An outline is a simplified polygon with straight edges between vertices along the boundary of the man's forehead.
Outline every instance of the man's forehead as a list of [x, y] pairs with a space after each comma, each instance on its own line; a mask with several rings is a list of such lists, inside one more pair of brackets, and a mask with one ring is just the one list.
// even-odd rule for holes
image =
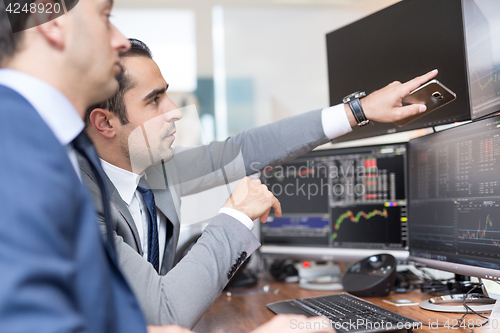
[[[110, 10], [113, 6], [115, 1], [111, 0], [91, 0], [88, 2], [92, 5], [91, 6], [95, 7], [99, 10], [107, 9], [109, 8]], [[87, 0], [81, 0], [78, 2], [85, 1], [89, 1]]]
[[114, 0], [97, 0], [99, 4], [104, 5], [102, 6], [106, 6], [113, 7], [114, 3]]
[[162, 75], [160, 70], [156, 63], [150, 58], [142, 56], [134, 56], [122, 58], [122, 64], [134, 88], [138, 88], [140, 90], [148, 90], [160, 88], [166, 86], [166, 82]]
[[[114, 4], [114, 0], [81, 0], [77, 2], [79, 3], [78, 4], [82, 3], [88, 9], [94, 9], [100, 12], [104, 10], [111, 10]], [[78, 8], [82, 5], [78, 5], [74, 8]]]

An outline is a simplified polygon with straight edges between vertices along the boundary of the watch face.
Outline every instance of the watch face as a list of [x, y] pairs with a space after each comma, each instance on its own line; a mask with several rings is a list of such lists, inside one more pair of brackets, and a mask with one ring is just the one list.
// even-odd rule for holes
[[356, 98], [361, 98], [366, 96], [365, 92], [359, 92], [359, 91], [355, 93], [353, 97]]
[[351, 99], [356, 98], [361, 98], [366, 96], [366, 93], [364, 92], [357, 91], [343, 98], [343, 103], [348, 103]]
[[344, 96], [343, 103], [347, 103], [354, 97], [361, 92], [358, 91], [346, 96], [345, 98]]

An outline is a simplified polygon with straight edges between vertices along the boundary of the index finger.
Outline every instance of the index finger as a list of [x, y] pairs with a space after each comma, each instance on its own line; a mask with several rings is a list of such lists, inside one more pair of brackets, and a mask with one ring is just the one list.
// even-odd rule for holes
[[407, 92], [407, 94], [412, 91], [416, 89], [420, 86], [433, 78], [438, 74], [438, 70], [436, 69], [434, 70], [429, 72], [421, 76], [415, 78], [407, 82], [402, 85]]
[[282, 213], [282, 210], [280, 201], [276, 198], [274, 198], [274, 201], [272, 206], [274, 210], [276, 216], [281, 217]]

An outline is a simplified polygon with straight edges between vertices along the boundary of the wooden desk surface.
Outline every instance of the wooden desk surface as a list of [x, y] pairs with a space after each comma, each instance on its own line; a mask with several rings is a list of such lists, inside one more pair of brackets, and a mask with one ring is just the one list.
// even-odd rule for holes
[[[215, 302], [194, 328], [196, 333], [247, 333], [269, 320], [275, 315], [265, 307], [267, 303], [290, 299], [321, 296], [341, 292], [321, 291], [312, 291], [300, 289], [296, 283], [285, 283], [262, 281], [257, 287], [246, 290], [254, 290], [261, 289], [264, 285], [269, 284], [272, 289], [280, 289], [279, 294], [267, 293], [252, 293], [228, 297], [223, 293]], [[429, 323], [438, 323], [443, 326], [447, 321], [450, 326], [456, 325], [456, 319], [460, 318], [461, 314], [440, 313], [423, 310], [418, 305], [404, 306], [396, 306], [383, 302], [383, 299], [395, 299], [406, 298], [416, 302], [420, 302], [428, 298], [428, 295], [416, 291], [403, 294], [392, 294], [386, 297], [378, 298], [367, 298], [368, 301], [414, 319], [421, 320], [424, 324], [422, 329], [412, 330], [417, 333], [428, 332], [473, 332], [466, 328], [453, 329], [444, 327], [438, 328], [429, 328]], [[474, 329], [474, 333], [485, 332], [500, 333], [500, 323], [499, 324]], [[467, 316], [466, 320], [482, 322], [484, 320], [472, 314]]]

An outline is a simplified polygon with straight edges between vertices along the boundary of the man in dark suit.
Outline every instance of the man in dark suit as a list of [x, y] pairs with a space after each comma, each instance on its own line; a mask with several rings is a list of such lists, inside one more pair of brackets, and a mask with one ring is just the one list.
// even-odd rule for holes
[[[0, 118], [0, 175], [1, 179], [0, 196], [1, 213], [0, 228], [0, 332], [146, 332], [145, 321], [133, 294], [117, 267], [115, 254], [109, 240], [103, 241], [95, 220], [94, 206], [87, 192], [80, 182], [72, 141], [79, 135], [84, 126], [82, 116], [86, 106], [108, 97], [118, 88], [114, 76], [120, 71], [117, 52], [129, 49], [129, 43], [109, 22], [107, 17], [113, 4], [107, 0], [87, 0], [81, 2], [67, 14], [54, 18], [47, 14], [12, 14], [8, 19], [3, 1], [0, 6]], [[27, 32], [13, 32], [32, 26]], [[20, 1], [22, 7], [25, 2], [29, 6], [32, 1]], [[68, 7], [74, 5], [71, 1], [66, 1]]]
[[[79, 151], [88, 160], [98, 177], [102, 176], [98, 158], [91, 142], [81, 132], [84, 126], [83, 115], [88, 106], [110, 97], [118, 87], [115, 77], [120, 71], [118, 52], [129, 50], [130, 44], [109, 22], [112, 0], [65, 0], [65, 7], [69, 12], [61, 16], [54, 12], [54, 1], [36, 2], [45, 6], [50, 3], [52, 9], [34, 14], [21, 10], [15, 13], [16, 5], [29, 8], [35, 1], [0, 1], [0, 102], [0, 206], [0, 332], [14, 333], [19, 332], [83, 332], [98, 333], [131, 332], [137, 333], [146, 332], [146, 324], [133, 293], [119, 270], [112, 236], [103, 238], [99, 230], [91, 198], [82, 185], [75, 150]], [[291, 326], [281, 318], [263, 326], [259, 332], [270, 333]], [[147, 328], [150, 333], [184, 333], [189, 331], [177, 326]], [[324, 326], [321, 330], [304, 330], [300, 332], [333, 332]], [[106, 186], [99, 186], [102, 196], [108, 197]]]

